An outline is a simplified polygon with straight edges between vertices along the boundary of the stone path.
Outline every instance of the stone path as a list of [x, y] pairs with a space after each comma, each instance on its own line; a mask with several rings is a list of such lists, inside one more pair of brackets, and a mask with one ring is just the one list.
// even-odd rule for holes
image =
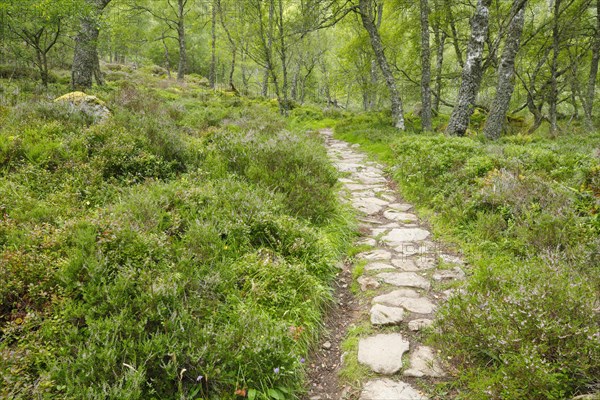
[[[432, 241], [430, 232], [419, 224], [419, 218], [411, 212], [412, 206], [402, 201], [396, 192], [389, 187], [381, 165], [367, 160], [355, 145], [333, 139], [333, 131], [326, 129], [321, 132], [325, 138], [329, 156], [340, 171], [346, 173], [344, 178], [340, 179], [345, 188], [342, 194], [360, 214], [362, 237], [358, 243], [373, 246], [372, 250], [356, 255], [366, 263], [363, 274], [357, 279], [360, 287], [370, 300], [370, 320], [375, 332], [372, 336], [361, 338], [358, 347], [358, 362], [372, 369], [375, 377], [363, 383], [359, 400], [424, 400], [429, 398], [417, 388], [435, 378], [445, 377], [445, 371], [434, 350], [419, 343], [419, 331], [431, 325], [437, 304], [452, 294], [451, 290], [440, 292], [440, 283], [465, 279], [461, 258], [443, 252], [437, 244]], [[439, 267], [443, 260], [443, 270]]]

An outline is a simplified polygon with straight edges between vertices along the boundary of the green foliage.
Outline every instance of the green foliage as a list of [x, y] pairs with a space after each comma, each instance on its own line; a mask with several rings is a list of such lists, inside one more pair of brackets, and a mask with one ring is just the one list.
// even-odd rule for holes
[[459, 380], [453, 384], [459, 393], [458, 398], [479, 399], [499, 398], [564, 399], [598, 384], [600, 357], [600, 324], [596, 308], [600, 297], [598, 246], [598, 160], [591, 151], [598, 142], [598, 134], [589, 134], [550, 140], [539, 137], [505, 137], [500, 144], [488, 144], [476, 138], [461, 138], [436, 135], [394, 134], [383, 131], [373, 132], [363, 120], [374, 120], [367, 114], [336, 126], [336, 133], [345, 139], [355, 142], [391, 164], [393, 175], [405, 197], [431, 210], [436, 233], [458, 243], [465, 249], [472, 264], [472, 276], [464, 292], [452, 298], [440, 311], [435, 341], [456, 368]]
[[27, 102], [3, 111], [0, 132], [0, 272], [0, 397], [23, 399], [35, 397], [56, 398], [124, 399], [181, 398], [234, 399], [236, 390], [244, 390], [252, 399], [293, 398], [302, 387], [304, 357], [319, 332], [322, 314], [331, 298], [329, 283], [335, 272], [333, 265], [350, 237], [349, 222], [339, 207], [333, 188], [336, 176], [316, 138], [284, 131], [285, 121], [273, 113], [270, 106], [217, 94], [198, 100], [196, 88], [170, 87], [137, 89], [128, 84], [116, 84], [100, 94], [114, 113], [110, 120], [100, 125], [53, 103]]

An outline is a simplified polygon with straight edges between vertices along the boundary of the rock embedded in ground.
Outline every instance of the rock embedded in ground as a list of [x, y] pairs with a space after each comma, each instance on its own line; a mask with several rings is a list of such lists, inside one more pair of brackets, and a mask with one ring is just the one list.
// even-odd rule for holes
[[376, 380], [372, 380], [366, 383], [361, 393], [359, 400], [427, 400], [427, 397], [415, 389], [405, 382], [400, 382], [389, 379], [378, 379]]
[[388, 306], [395, 307], [401, 307], [411, 312], [419, 314], [431, 314], [435, 309], [435, 304], [425, 297], [413, 296], [413, 294], [404, 290], [398, 290], [387, 294], [376, 296], [371, 302], [381, 304]]
[[465, 272], [458, 266], [450, 270], [439, 270], [434, 273], [432, 277], [435, 281], [454, 280], [461, 280], [465, 279]]
[[389, 205], [389, 208], [402, 212], [405, 212], [410, 210], [414, 207], [410, 204], [402, 203], [394, 203]]
[[404, 315], [404, 309], [399, 307], [391, 307], [380, 304], [376, 304], [371, 307], [370, 313], [370, 317], [372, 325], [393, 325], [398, 324], [403, 321]]
[[385, 210], [383, 216], [388, 219], [394, 221], [418, 221], [418, 219], [416, 215], [392, 209]]
[[407, 257], [400, 257], [391, 260], [392, 264], [399, 269], [405, 272], [413, 272], [418, 271], [421, 269], [415, 264], [414, 260], [406, 258]]
[[390, 334], [380, 334], [359, 340], [358, 353], [358, 359], [359, 363], [366, 365], [376, 372], [381, 374], [390, 375], [394, 374], [402, 368], [402, 357], [409, 349], [409, 342], [403, 338], [401, 334], [396, 333]]
[[396, 228], [387, 233], [382, 239], [386, 243], [391, 246], [399, 246], [407, 242], [413, 242], [426, 239], [430, 234], [428, 231], [421, 228]]
[[369, 263], [369, 264], [365, 266], [365, 271], [373, 271], [390, 270], [394, 270], [396, 269], [393, 265], [385, 263], [379, 262], [375, 262], [373, 263]]
[[378, 250], [374, 250], [367, 252], [359, 253], [357, 256], [358, 258], [371, 261], [384, 260], [390, 260], [392, 257], [392, 253], [389, 251], [382, 249], [376, 249]]
[[410, 321], [408, 324], [408, 328], [412, 331], [419, 331], [425, 328], [427, 328], [433, 325], [433, 321], [429, 319], [417, 319]]
[[438, 358], [430, 347], [424, 346], [420, 346], [410, 354], [410, 368], [403, 372], [404, 376], [413, 377], [441, 377], [445, 376], [445, 373]]
[[74, 91], [66, 94], [55, 99], [54, 102], [57, 103], [69, 104], [74, 109], [78, 110], [84, 114], [94, 118], [95, 121], [102, 122], [106, 120], [111, 116], [111, 112], [106, 106], [104, 102], [95, 96], [86, 94], [79, 91]]
[[377, 274], [377, 277], [386, 283], [399, 287], [413, 287], [428, 290], [432, 284], [427, 279], [419, 275], [414, 272], [385, 272]]
[[376, 289], [381, 286], [380, 285], [379, 281], [376, 279], [372, 277], [364, 276], [360, 276], [357, 280], [360, 286], [362, 292], [363, 291], [372, 290]]

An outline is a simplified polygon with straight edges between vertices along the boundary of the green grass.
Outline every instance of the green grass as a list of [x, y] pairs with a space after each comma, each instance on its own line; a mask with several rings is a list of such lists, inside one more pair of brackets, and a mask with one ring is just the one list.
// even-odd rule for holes
[[571, 131], [557, 138], [521, 135], [507, 136], [494, 144], [479, 136], [459, 138], [435, 134], [402, 133], [389, 128], [387, 117], [375, 114], [366, 114], [349, 118], [336, 126], [336, 136], [355, 143], [387, 164], [404, 197], [419, 206], [421, 213], [429, 218], [437, 235], [460, 246], [471, 265], [466, 293], [455, 297], [440, 310], [437, 323], [440, 331], [432, 339], [458, 371], [457, 381], [438, 390], [452, 392], [456, 398], [473, 399], [505, 398], [526, 399], [562, 399], [595, 390], [600, 383], [600, 318], [595, 308], [600, 300], [600, 240], [600, 163], [597, 152], [600, 141], [600, 133]]
[[[22, 98], [5, 98], [0, 114], [0, 321], [0, 398], [118, 399], [234, 399], [239, 388], [255, 399], [296, 398], [303, 392], [304, 358], [320, 333], [323, 313], [329, 305], [335, 266], [353, 238], [355, 224], [348, 209], [339, 204], [335, 194], [337, 174], [328, 161], [319, 137], [294, 131], [270, 103], [209, 92], [194, 85], [177, 85], [136, 72], [127, 79], [147, 83], [137, 86], [118, 80], [93, 92], [106, 102], [114, 115], [104, 124], [94, 125], [88, 117], [51, 102], [24, 81]], [[51, 87], [48, 98], [67, 90], [58, 84]]]

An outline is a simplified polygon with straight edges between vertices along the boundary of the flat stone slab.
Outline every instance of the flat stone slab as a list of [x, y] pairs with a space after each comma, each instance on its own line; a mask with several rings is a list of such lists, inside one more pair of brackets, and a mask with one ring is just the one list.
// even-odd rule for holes
[[403, 338], [401, 334], [396, 333], [390, 334], [380, 334], [366, 338], [360, 340], [358, 348], [358, 362], [369, 367], [374, 371], [381, 374], [390, 375], [394, 374], [402, 368], [402, 357], [409, 349], [409, 342]]
[[394, 266], [403, 271], [408, 272], [412, 272], [419, 271], [420, 269], [412, 259], [409, 259], [405, 257], [396, 257], [398, 258], [393, 258], [391, 261]]
[[410, 354], [410, 368], [404, 371], [404, 376], [413, 377], [442, 377], [446, 375], [441, 365], [439, 360], [431, 348], [426, 346], [420, 346]]
[[394, 221], [418, 221], [418, 217], [416, 215], [404, 212], [399, 211], [394, 209], [389, 209], [384, 212], [383, 216], [388, 219]]
[[381, 304], [392, 307], [401, 307], [411, 312], [419, 314], [431, 314], [435, 309], [435, 304], [425, 297], [420, 297], [415, 291], [416, 297], [413, 293], [403, 290], [398, 290], [373, 298], [372, 303], [377, 304]]
[[378, 278], [391, 285], [402, 287], [413, 287], [428, 290], [432, 284], [427, 279], [419, 275], [414, 272], [385, 272], [377, 275], [377, 279]]
[[406, 242], [412, 242], [416, 241], [423, 240], [430, 236], [430, 232], [421, 228], [397, 228], [393, 229], [381, 239], [390, 245], [394, 246], [398, 246]]
[[412, 331], [419, 331], [425, 328], [427, 328], [433, 325], [433, 320], [427, 319], [417, 319], [410, 321], [408, 324], [408, 328]]
[[403, 321], [404, 315], [404, 309], [399, 307], [391, 307], [380, 304], [374, 304], [370, 311], [370, 320], [373, 325], [394, 325], [398, 324]]
[[352, 206], [362, 212], [366, 213], [367, 215], [371, 215], [379, 213], [388, 202], [384, 200], [374, 197], [355, 198], [357, 199], [352, 200]]
[[390, 379], [378, 379], [376, 380], [371, 380], [365, 384], [361, 393], [359, 400], [427, 400], [426, 396], [405, 382], [398, 381], [394, 381]]
[[391, 252], [383, 249], [378, 249], [367, 252], [359, 253], [357, 256], [358, 258], [372, 261], [381, 260], [389, 260], [393, 257], [392, 256]]
[[435, 281], [456, 280], [463, 280], [466, 276], [463, 270], [459, 267], [456, 267], [450, 270], [439, 270], [434, 273], [432, 277]]
[[345, 185], [347, 189], [351, 190], [352, 191], [358, 191], [373, 190], [378, 188], [383, 190], [383, 187], [379, 185], [369, 184], [358, 184], [353, 181], [352, 182]]
[[440, 254], [439, 256], [441, 260], [445, 262], [445, 263], [454, 264], [464, 265], [466, 263], [460, 257], [448, 254]]
[[391, 270], [397, 270], [395, 269], [397, 268], [390, 264], [386, 263], [378, 262], [367, 264], [364, 269], [366, 271], [372, 271]]
[[429, 257], [419, 257], [415, 259], [416, 266], [417, 265], [420, 270], [425, 270], [435, 268], [437, 265], [437, 261], [435, 258]]
[[405, 212], [410, 210], [414, 207], [410, 204], [404, 203], [392, 203], [394, 204], [390, 204], [389, 207], [396, 210], [401, 212]]

